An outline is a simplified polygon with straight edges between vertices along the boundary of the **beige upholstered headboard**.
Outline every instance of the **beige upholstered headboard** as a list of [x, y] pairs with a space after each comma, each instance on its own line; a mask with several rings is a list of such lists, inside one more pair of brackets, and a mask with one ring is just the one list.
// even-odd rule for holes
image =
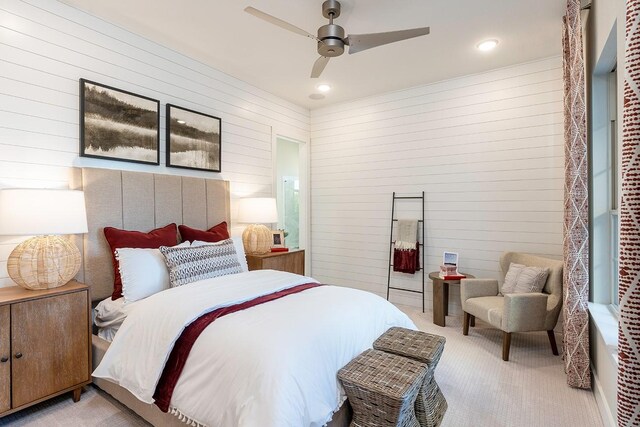
[[228, 181], [116, 170], [87, 168], [76, 168], [73, 173], [71, 188], [84, 190], [87, 210], [88, 232], [84, 237], [81, 247], [83, 254], [83, 265], [77, 278], [90, 286], [92, 300], [102, 300], [111, 295], [113, 288], [113, 270], [110, 249], [103, 233], [103, 227], [110, 226], [130, 230], [147, 231], [173, 223], [187, 225], [194, 228], [206, 229], [226, 220], [230, 226], [230, 202]]

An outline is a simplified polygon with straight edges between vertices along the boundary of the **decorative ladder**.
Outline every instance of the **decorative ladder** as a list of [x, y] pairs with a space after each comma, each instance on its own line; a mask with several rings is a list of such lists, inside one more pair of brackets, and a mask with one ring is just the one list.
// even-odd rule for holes
[[[425, 251], [424, 247], [425, 237], [425, 226], [424, 222], [425, 214], [425, 201], [424, 190], [421, 196], [396, 196], [396, 192], [393, 191], [390, 233], [389, 261], [388, 266], [387, 297], [389, 301], [390, 289], [421, 294], [422, 299], [422, 311], [425, 312], [424, 291], [425, 293]], [[419, 243], [421, 255], [421, 261], [419, 271], [421, 271], [422, 277], [422, 290], [420, 291], [396, 287], [391, 286], [391, 274], [393, 266], [392, 260], [394, 249], [394, 243], [393, 234], [394, 222], [399, 221], [394, 217], [395, 213], [395, 205], [397, 200], [421, 200], [422, 206], [422, 218], [418, 222], [422, 229], [422, 237]]]

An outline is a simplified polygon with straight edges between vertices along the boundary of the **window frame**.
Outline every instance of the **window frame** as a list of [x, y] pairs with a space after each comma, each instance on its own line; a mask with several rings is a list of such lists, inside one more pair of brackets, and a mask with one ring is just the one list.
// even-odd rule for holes
[[618, 163], [619, 159], [617, 121], [617, 103], [618, 99], [617, 84], [617, 67], [615, 65], [607, 77], [607, 87], [608, 109], [610, 129], [607, 143], [609, 156], [609, 172], [608, 176], [609, 186], [609, 236], [610, 254], [609, 259], [610, 267], [610, 309], [617, 316], [619, 309], [619, 296], [618, 292], [619, 278], [619, 173]]

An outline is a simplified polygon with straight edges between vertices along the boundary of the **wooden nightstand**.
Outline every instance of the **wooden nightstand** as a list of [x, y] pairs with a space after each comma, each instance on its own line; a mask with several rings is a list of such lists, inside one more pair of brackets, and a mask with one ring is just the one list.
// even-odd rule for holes
[[0, 417], [72, 390], [74, 402], [80, 400], [80, 394], [83, 386], [91, 383], [91, 352], [90, 307], [89, 290], [86, 285], [72, 281], [61, 287], [48, 290], [34, 291], [16, 287], [0, 288]]
[[305, 257], [305, 250], [292, 250], [288, 252], [272, 252], [261, 255], [246, 255], [249, 271], [253, 270], [270, 269], [284, 271], [304, 275]]

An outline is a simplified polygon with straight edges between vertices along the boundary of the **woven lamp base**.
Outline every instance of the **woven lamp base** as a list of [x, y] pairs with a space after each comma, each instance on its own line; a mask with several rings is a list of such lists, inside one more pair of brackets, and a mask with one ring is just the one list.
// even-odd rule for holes
[[264, 254], [270, 251], [272, 244], [272, 233], [266, 226], [262, 225], [254, 224], [247, 226], [242, 235], [243, 243], [246, 253], [251, 255]]
[[81, 262], [80, 252], [77, 247], [66, 238], [54, 235], [34, 237], [23, 242], [14, 249], [7, 260], [7, 268], [9, 276], [16, 284], [27, 289], [35, 290], [55, 288], [64, 285], [78, 273]]

